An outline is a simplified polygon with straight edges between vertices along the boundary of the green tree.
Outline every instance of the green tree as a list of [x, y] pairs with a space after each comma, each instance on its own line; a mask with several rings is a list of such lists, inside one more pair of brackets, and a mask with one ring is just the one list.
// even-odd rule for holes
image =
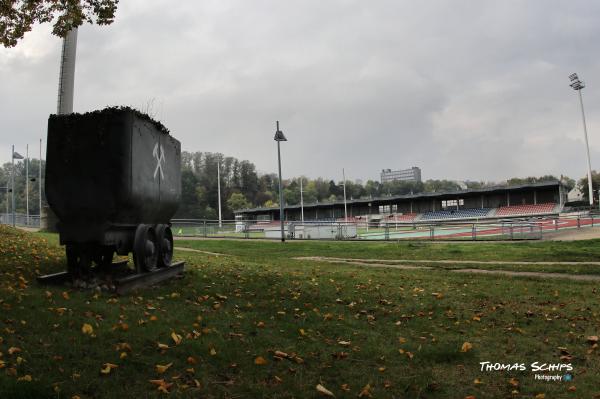
[[109, 25], [114, 21], [118, 0], [63, 0], [59, 1], [53, 0], [13, 0], [0, 2], [0, 39], [4, 47], [14, 47], [36, 23], [53, 23], [53, 34], [60, 37], [65, 37], [69, 31], [86, 23], [102, 25]]
[[278, 203], [273, 201], [274, 200], [269, 200], [265, 202], [263, 206], [267, 208], [269, 208], [278, 207], [279, 205]]
[[227, 206], [228, 204], [229, 209], [234, 210], [232, 211], [250, 208], [252, 207], [252, 205], [246, 198], [243, 194], [239, 193], [233, 193], [231, 195], [227, 201]]
[[[578, 182], [577, 187], [582, 193], [585, 200], [589, 202], [589, 197], [588, 180], [587, 176], [582, 178]], [[597, 198], [597, 194], [596, 190], [600, 187], [600, 172], [593, 170], [592, 173], [592, 188], [594, 191], [594, 197]]]

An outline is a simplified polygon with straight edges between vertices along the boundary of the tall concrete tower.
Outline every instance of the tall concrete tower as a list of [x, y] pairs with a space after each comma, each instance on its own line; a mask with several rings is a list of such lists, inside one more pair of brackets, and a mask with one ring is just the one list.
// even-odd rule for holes
[[57, 114], [69, 114], [73, 112], [74, 83], [77, 40], [78, 29], [74, 27], [63, 40], [63, 42], [60, 69], [59, 84], [57, 107]]

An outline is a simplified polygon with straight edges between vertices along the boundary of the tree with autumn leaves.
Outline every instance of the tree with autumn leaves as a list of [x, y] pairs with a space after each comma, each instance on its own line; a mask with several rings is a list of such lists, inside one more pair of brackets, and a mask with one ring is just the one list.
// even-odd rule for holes
[[102, 25], [110, 25], [114, 20], [119, 0], [63, 0], [59, 1], [53, 0], [7, 0], [0, 2], [0, 39], [4, 47], [14, 47], [36, 23], [50, 23], [54, 26], [52, 33], [64, 39], [69, 31], [86, 23]]

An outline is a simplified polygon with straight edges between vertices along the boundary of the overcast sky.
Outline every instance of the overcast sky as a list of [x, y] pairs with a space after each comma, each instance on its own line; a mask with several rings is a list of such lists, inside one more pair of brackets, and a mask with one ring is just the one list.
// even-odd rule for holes
[[[86, 25], [79, 30], [74, 107], [77, 113], [113, 105], [128, 105], [147, 110], [168, 127], [185, 150], [218, 152], [254, 162], [260, 172], [277, 172], [276, 146], [273, 137], [277, 118], [289, 141], [282, 144], [283, 178], [300, 175], [340, 179], [343, 166], [349, 179], [378, 179], [381, 168], [422, 167], [423, 179], [500, 180], [515, 176], [565, 174], [578, 179], [586, 174], [585, 149], [580, 108], [576, 92], [569, 87], [568, 75], [576, 71], [589, 86], [583, 90], [593, 168], [600, 169], [600, 1], [479, 1], [247, 0], [179, 1], [121, 0], [114, 25], [103, 27]], [[13, 49], [0, 48], [0, 162], [10, 160], [10, 144], [23, 153], [28, 142], [32, 153], [38, 154], [39, 137], [45, 140], [47, 117], [56, 107], [61, 40], [50, 34], [50, 25], [37, 26]]]

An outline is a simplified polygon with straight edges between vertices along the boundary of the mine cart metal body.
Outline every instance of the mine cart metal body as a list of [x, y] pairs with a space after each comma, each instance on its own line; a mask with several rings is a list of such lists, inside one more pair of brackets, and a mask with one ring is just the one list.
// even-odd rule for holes
[[169, 265], [172, 254], [172, 236], [169, 225], [171, 218], [177, 210], [181, 194], [181, 145], [161, 124], [138, 112], [130, 109], [107, 109], [85, 114], [51, 115], [48, 122], [47, 160], [45, 187], [48, 203], [57, 216], [61, 244], [65, 244], [70, 271], [87, 271], [94, 263], [98, 265], [109, 264], [114, 252], [124, 256], [133, 251], [137, 269], [153, 270], [157, 267]]

